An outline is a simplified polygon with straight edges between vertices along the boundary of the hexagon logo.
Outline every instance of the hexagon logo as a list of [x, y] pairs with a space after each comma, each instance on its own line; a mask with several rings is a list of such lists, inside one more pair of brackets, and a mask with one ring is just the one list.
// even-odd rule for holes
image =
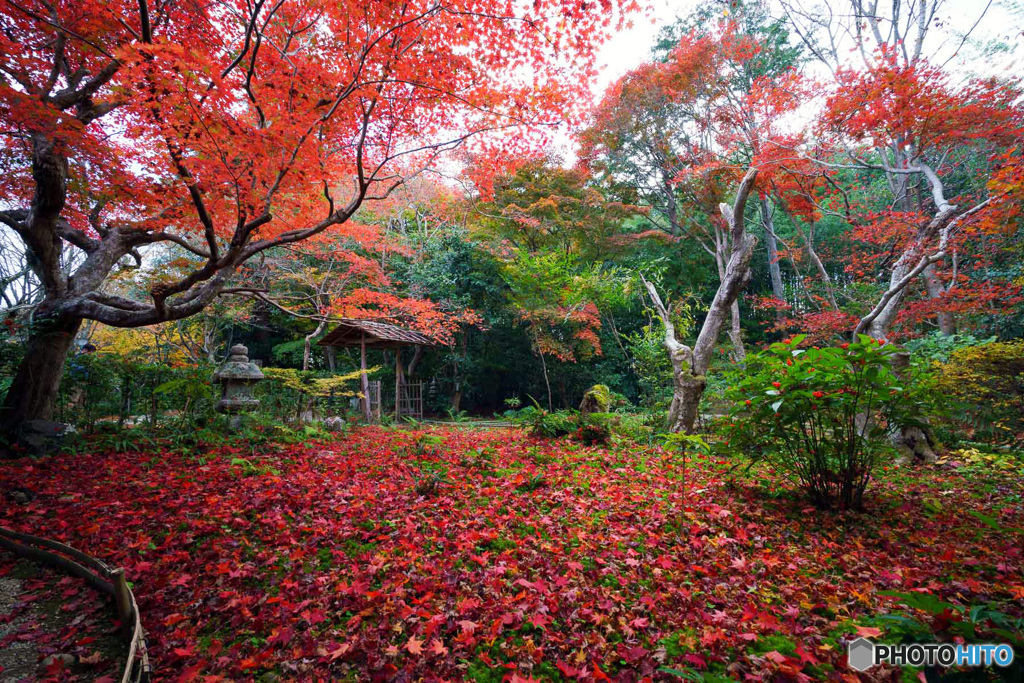
[[862, 672], [870, 668], [874, 665], [874, 644], [865, 638], [861, 637], [849, 643], [848, 650], [848, 665], [853, 669]]

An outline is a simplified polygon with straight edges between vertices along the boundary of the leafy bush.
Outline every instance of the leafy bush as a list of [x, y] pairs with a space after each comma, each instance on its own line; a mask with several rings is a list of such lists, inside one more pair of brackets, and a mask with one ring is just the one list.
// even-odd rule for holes
[[171, 365], [160, 363], [142, 362], [108, 353], [80, 353], [69, 356], [54, 415], [57, 420], [78, 425], [90, 433], [114, 426], [122, 428], [145, 422], [150, 429], [155, 429], [162, 421], [170, 423], [177, 429], [205, 425], [213, 416], [218, 388], [211, 385], [212, 367], [201, 365]]
[[[302, 371], [291, 368], [269, 368], [263, 368], [263, 373], [266, 379], [258, 384], [256, 394], [261, 400], [261, 409], [286, 418], [289, 411], [297, 421], [305, 410], [316, 411], [317, 407], [323, 407], [332, 400], [343, 399], [354, 396], [360, 375], [358, 370], [344, 374], [334, 374], [325, 376], [309, 371]], [[375, 372], [378, 368], [372, 368], [367, 372]]]
[[632, 414], [616, 413], [617, 422], [612, 425], [612, 431], [615, 436], [621, 439], [641, 444], [650, 445], [658, 428], [664, 423], [664, 412]]
[[916, 391], [892, 367], [896, 349], [863, 335], [856, 342], [828, 348], [799, 349], [803, 335], [748, 356], [746, 370], [739, 373], [727, 394], [734, 402], [725, 432], [729, 449], [739, 449], [754, 460], [762, 458], [804, 488], [816, 505], [823, 508], [861, 509], [863, 496], [881, 456], [891, 449], [888, 436], [903, 426], [920, 425], [921, 402]]
[[[1018, 654], [1024, 646], [1024, 619], [1011, 603], [959, 604], [943, 601], [933, 595], [925, 593], [887, 591], [878, 592], [893, 601], [897, 612], [876, 616], [873, 621], [885, 627], [886, 642], [914, 643], [919, 642], [960, 642], [970, 644], [1003, 643], [1010, 645]], [[1017, 656], [1008, 667], [995, 666], [969, 671], [948, 669], [943, 672], [932, 670], [928, 681], [1017, 681], [1024, 680], [1024, 661]]]
[[607, 444], [611, 436], [611, 416], [606, 413], [592, 413], [586, 416], [580, 415], [577, 419], [578, 427], [575, 435], [576, 439], [587, 445]]
[[947, 335], [937, 331], [909, 341], [905, 344], [906, 350], [912, 353], [915, 358], [922, 361], [944, 363], [948, 362], [952, 354], [962, 349], [970, 347], [993, 342], [996, 338], [979, 339], [971, 334], [958, 333]]
[[992, 443], [1020, 443], [1024, 438], [1024, 341], [1009, 342], [993, 342], [958, 348], [950, 353], [948, 362], [938, 364], [937, 383], [938, 393], [954, 404], [954, 422], [974, 433], [976, 438], [982, 438]]
[[532, 435], [547, 438], [556, 438], [573, 433], [577, 427], [574, 413], [570, 411], [561, 411], [549, 412], [534, 405], [524, 408], [516, 413], [512, 418], [516, 423], [529, 429]]

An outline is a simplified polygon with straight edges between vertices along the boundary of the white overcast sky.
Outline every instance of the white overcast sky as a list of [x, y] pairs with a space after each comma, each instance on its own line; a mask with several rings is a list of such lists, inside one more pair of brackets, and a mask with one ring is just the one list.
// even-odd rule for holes
[[[970, 0], [945, 0], [937, 13], [937, 22], [926, 42], [926, 48], [939, 59], [945, 59], [960, 41], [957, 35], [969, 29], [984, 15], [960, 56], [964, 66], [975, 75], [1023, 72], [1021, 54], [1024, 49], [1024, 0]], [[652, 10], [650, 19], [638, 15], [634, 18], [632, 27], [617, 33], [601, 50], [599, 60], [603, 70], [596, 88], [598, 95], [615, 79], [649, 59], [650, 50], [660, 28], [673, 22], [676, 17], [687, 16], [700, 0], [649, 0]], [[995, 63], [977, 60], [977, 41], [996, 39], [1017, 47], [1015, 55], [1006, 57]], [[848, 0], [828, 0], [833, 7], [846, 8]], [[823, 0], [801, 0], [805, 8], [819, 3]], [[773, 6], [774, 16], [782, 16], [781, 7]]]
[[[945, 0], [936, 15], [936, 22], [926, 38], [925, 52], [935, 63], [950, 60], [947, 67], [953, 75], [965, 78], [989, 75], [1020, 76], [1024, 69], [1024, 0]], [[650, 59], [650, 51], [661, 28], [691, 13], [701, 0], [648, 0], [651, 10], [648, 16], [636, 15], [631, 26], [615, 34], [600, 50], [598, 63], [602, 70], [594, 86], [595, 100], [599, 99], [608, 85], [632, 69]], [[552, 145], [569, 165], [573, 162], [575, 145], [569, 132], [562, 129]], [[1012, 47], [1010, 53], [984, 59], [978, 57], [981, 46], [990, 41], [1000, 41]], [[824, 77], [829, 73], [813, 61], [805, 68], [816, 76]], [[965, 31], [970, 31], [970, 39], [956, 56], [952, 57]], [[850, 0], [828, 0], [832, 7], [845, 10]], [[772, 16], [784, 17], [782, 8], [773, 0]], [[803, 7], [809, 8], [825, 0], [799, 0]]]

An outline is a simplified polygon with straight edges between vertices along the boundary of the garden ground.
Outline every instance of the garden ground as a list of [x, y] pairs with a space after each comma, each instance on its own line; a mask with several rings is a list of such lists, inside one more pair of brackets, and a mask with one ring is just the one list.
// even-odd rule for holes
[[[0, 499], [0, 525], [63, 541], [127, 570], [140, 604], [158, 679], [163, 680], [546, 680], [668, 680], [694, 674], [756, 680], [873, 679], [845, 667], [846, 642], [860, 634], [895, 642], [917, 627], [908, 619], [886, 619], [897, 612], [943, 634], [968, 621], [993, 626], [984, 613], [959, 608], [993, 604], [1011, 622], [1019, 619], [1024, 600], [1024, 483], [1017, 467], [963, 456], [927, 469], [889, 468], [869, 491], [867, 514], [821, 513], [790, 493], [772, 473], [706, 457], [687, 460], [665, 449], [624, 443], [606, 447], [534, 439], [519, 430], [391, 430], [364, 427], [334, 441], [221, 448], [202, 457], [168, 452], [99, 453], [0, 464], [0, 490], [26, 486], [39, 496], [25, 506]], [[898, 672], [875, 670], [874, 679], [889, 679]]]

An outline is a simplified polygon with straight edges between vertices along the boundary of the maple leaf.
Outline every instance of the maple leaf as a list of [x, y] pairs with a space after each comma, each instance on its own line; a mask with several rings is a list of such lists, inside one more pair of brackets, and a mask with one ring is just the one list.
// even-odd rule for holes
[[561, 673], [567, 677], [572, 678], [578, 677], [580, 673], [579, 669], [570, 665], [563, 660], [559, 659], [556, 663], [556, 666]]
[[795, 649], [796, 654], [800, 657], [801, 665], [805, 664], [816, 665], [820, 662], [819, 661], [812, 651], [804, 648], [803, 643], [798, 643]]
[[328, 656], [332, 662], [345, 655], [349, 651], [351, 646], [347, 643], [343, 643], [338, 645], [333, 649], [328, 652]]
[[547, 624], [551, 622], [550, 617], [542, 613], [538, 612], [533, 615], [530, 620], [530, 623], [537, 628], [543, 629]]
[[764, 655], [766, 659], [768, 659], [778, 664], [782, 664], [786, 662], [787, 658], [776, 650], [773, 650], [768, 652]]
[[415, 655], [423, 654], [422, 646], [424, 641], [416, 638], [415, 636], [411, 636], [404, 647], [412, 654]]
[[858, 635], [864, 637], [877, 637], [882, 635], [883, 631], [877, 627], [857, 626], [855, 630]]
[[698, 668], [703, 669], [707, 667], [707, 663], [705, 658], [699, 655], [692, 653], [687, 653], [683, 657], [685, 661], [694, 666]]

